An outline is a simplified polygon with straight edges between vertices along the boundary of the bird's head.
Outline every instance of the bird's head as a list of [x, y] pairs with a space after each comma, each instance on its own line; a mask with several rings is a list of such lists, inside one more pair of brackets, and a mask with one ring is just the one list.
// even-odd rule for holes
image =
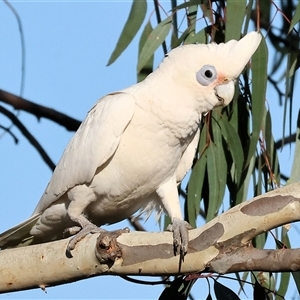
[[[259, 46], [261, 39], [261, 35], [256, 32], [251, 32], [238, 41], [232, 40], [226, 43], [218, 44], [212, 43], [207, 45], [203, 44], [189, 45], [185, 45], [177, 48], [171, 51], [165, 61], [167, 69], [172, 70], [169, 74], [171, 73], [172, 80], [178, 86], [182, 86], [195, 98], [201, 102], [201, 112], [209, 111], [215, 107], [220, 105], [224, 106], [228, 105], [233, 98], [234, 94], [234, 84], [236, 79], [241, 73], [253, 54]], [[169, 69], [168, 64], [173, 67]]]

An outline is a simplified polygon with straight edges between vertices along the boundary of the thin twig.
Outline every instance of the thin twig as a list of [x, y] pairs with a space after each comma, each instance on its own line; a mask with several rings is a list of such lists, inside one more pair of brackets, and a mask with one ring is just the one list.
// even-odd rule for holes
[[8, 127], [2, 126], [0, 123], [0, 128], [2, 129], [10, 135], [14, 140], [15, 144], [18, 144], [19, 140], [18, 139], [12, 132], [10, 127]]
[[2, 106], [0, 104], [0, 113], [4, 114], [6, 117], [10, 119], [13, 123], [21, 132], [33, 146], [38, 152], [40, 154], [44, 161], [49, 167], [52, 171], [56, 168], [54, 163], [43, 148], [30, 132], [27, 129], [14, 114]]
[[[158, 0], [154, 0], [154, 4], [156, 15], [158, 25], [159, 24], [161, 23], [161, 18], [159, 8]], [[167, 47], [165, 41], [163, 41], [162, 46], [164, 54], [165, 56], [167, 53]]]
[[173, 33], [176, 38], [178, 38], [178, 28], [177, 15], [177, 11], [176, 13], [175, 8], [177, 5], [177, 0], [171, 0], [172, 10], [173, 11], [174, 11], [172, 18], [173, 28]]
[[25, 82], [25, 41], [21, 19], [14, 7], [6, 0], [4, 0], [4, 3], [7, 5], [14, 15], [17, 21], [20, 34], [21, 44], [21, 79], [20, 92], [20, 96], [24, 95], [23, 94]]

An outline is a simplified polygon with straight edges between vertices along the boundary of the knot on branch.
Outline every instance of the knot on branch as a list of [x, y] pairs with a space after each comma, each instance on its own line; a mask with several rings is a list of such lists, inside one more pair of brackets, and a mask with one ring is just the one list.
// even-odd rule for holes
[[115, 262], [115, 260], [122, 257], [122, 250], [118, 243], [117, 242], [117, 238], [123, 233], [129, 233], [130, 229], [126, 227], [126, 228], [114, 231], [106, 231], [102, 233], [100, 233], [97, 239], [96, 247], [95, 252], [97, 258], [101, 264], [106, 264], [110, 266]]

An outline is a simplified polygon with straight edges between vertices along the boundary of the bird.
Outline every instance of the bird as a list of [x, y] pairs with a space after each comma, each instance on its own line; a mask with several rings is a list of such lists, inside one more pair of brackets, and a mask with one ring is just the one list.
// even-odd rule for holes
[[194, 44], [182, 45], [170, 51], [156, 69], [142, 81], [122, 90], [110, 93], [100, 99], [91, 109], [66, 147], [53, 173], [51, 178], [32, 215], [27, 220], [0, 234], [0, 250], [8, 248], [52, 241], [62, 239], [67, 231], [72, 235], [67, 250], [72, 251], [76, 246], [77, 242], [89, 233], [100, 231], [102, 225], [115, 223], [127, 218], [140, 211], [150, 213], [154, 210], [163, 211], [170, 217], [171, 223], [168, 228], [173, 234], [174, 248], [186, 253], [188, 249], [188, 232], [190, 225], [184, 220], [181, 210], [177, 186], [191, 168], [199, 140], [201, 118], [216, 107], [228, 105], [233, 98], [235, 89], [235, 82], [260, 44], [261, 34], [257, 32], [250, 32], [238, 41], [233, 39], [225, 43]]

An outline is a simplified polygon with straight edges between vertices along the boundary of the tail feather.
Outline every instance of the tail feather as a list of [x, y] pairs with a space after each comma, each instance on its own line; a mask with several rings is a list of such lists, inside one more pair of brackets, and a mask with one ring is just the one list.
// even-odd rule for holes
[[41, 213], [32, 216], [28, 219], [21, 223], [15, 226], [0, 234], [0, 248], [3, 249], [14, 247], [30, 245], [34, 237], [30, 234], [30, 231], [40, 217]]

